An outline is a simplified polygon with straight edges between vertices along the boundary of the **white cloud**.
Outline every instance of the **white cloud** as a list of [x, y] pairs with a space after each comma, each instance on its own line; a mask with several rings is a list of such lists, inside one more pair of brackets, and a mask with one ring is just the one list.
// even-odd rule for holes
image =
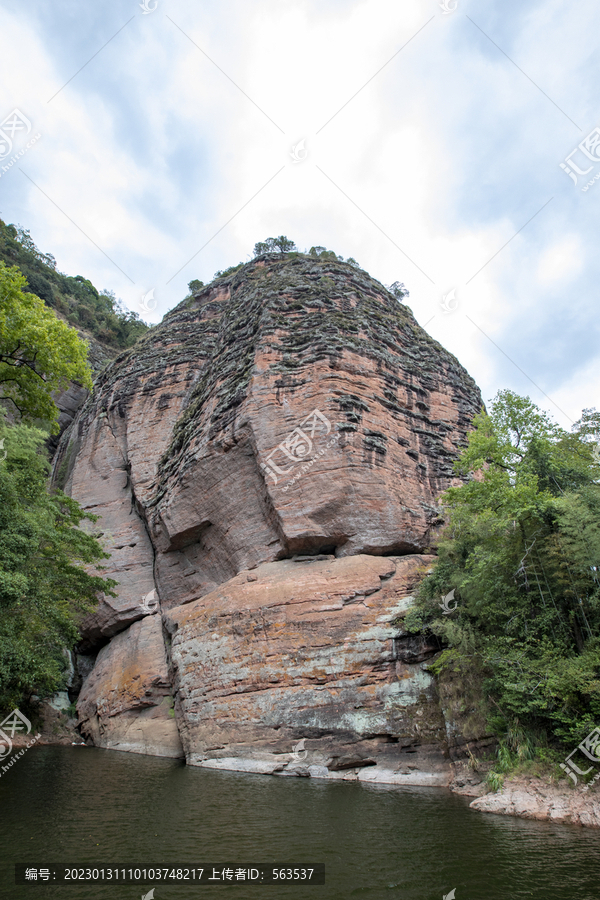
[[583, 263], [581, 240], [578, 235], [569, 235], [561, 239], [544, 251], [539, 260], [536, 273], [539, 282], [543, 285], [551, 284], [562, 281], [566, 278], [577, 276], [581, 271]]
[[[519, 369], [568, 410], [579, 408], [598, 357], [595, 307], [598, 261], [588, 250], [594, 233], [596, 208], [592, 193], [577, 192], [558, 164], [595, 124], [593, 109], [599, 64], [594, 54], [600, 14], [592, 0], [582, 0], [576, 14], [562, 3], [460, 2], [456, 13], [443, 17], [436, 0], [348, 0], [325, 3], [264, 0], [193, 5], [181, 0], [161, 0], [155, 14], [142, 16], [137, 6], [111, 0], [95, 11], [93, 32], [78, 5], [58, 0], [49, 18], [41, 0], [33, 0], [3, 16], [3, 71], [12, 73], [3, 93], [8, 107], [21, 107], [44, 137], [24, 160], [22, 169], [131, 277], [133, 284], [18, 171], [3, 179], [2, 217], [28, 226], [41, 249], [55, 253], [62, 270], [86, 275], [99, 287], [113, 288], [138, 313], [141, 295], [154, 288], [160, 314], [183, 298], [190, 278], [210, 279], [215, 271], [247, 258], [256, 240], [284, 232], [304, 248], [319, 242], [357, 261], [383, 282], [405, 281], [416, 318], [467, 366], [488, 399], [502, 386], [531, 392], [536, 402], [549, 406]], [[126, 21], [129, 13], [136, 17], [50, 104], [46, 100], [83, 62]], [[444, 316], [439, 300], [454, 287], [460, 304], [456, 313]], [[295, 165], [289, 151], [305, 137], [308, 159]], [[466, 13], [515, 61], [515, 66], [467, 19]]]

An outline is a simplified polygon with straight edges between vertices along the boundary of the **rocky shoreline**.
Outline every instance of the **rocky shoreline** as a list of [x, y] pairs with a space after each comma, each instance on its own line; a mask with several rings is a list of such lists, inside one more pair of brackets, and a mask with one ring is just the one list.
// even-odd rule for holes
[[[241, 772], [249, 774], [265, 774], [288, 777], [310, 777], [320, 779], [400, 786], [420, 786], [445, 788], [466, 798], [472, 797], [469, 808], [482, 812], [560, 824], [600, 828], [600, 794], [593, 788], [575, 787], [562, 783], [556, 784], [542, 778], [520, 776], [506, 779], [504, 786], [497, 792], [490, 791], [485, 781], [485, 770], [492, 764], [483, 762], [481, 770], [475, 772], [465, 760], [450, 763], [446, 771], [403, 773], [378, 765], [371, 765], [351, 759], [341, 760], [338, 770], [330, 770], [321, 765], [311, 763], [303, 747], [297, 751], [289, 766], [282, 765], [282, 760], [274, 761], [237, 757], [208, 760], [194, 764], [201, 767]], [[51, 710], [45, 717], [41, 735], [35, 745], [92, 746], [83, 743], [74, 719], [68, 719], [65, 714]], [[15, 735], [13, 746], [17, 752], [31, 741], [31, 736]]]
[[592, 789], [587, 792], [583, 786], [577, 787], [561, 784], [553, 784], [540, 778], [531, 778], [517, 777], [512, 779], [507, 779], [504, 785], [499, 791], [485, 793], [477, 797], [469, 804], [471, 808], [479, 811], [556, 823], [593, 827], [600, 827], [600, 796]]

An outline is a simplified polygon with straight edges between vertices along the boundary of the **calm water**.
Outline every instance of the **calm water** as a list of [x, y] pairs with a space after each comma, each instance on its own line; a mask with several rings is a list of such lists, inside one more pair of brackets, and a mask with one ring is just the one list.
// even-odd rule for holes
[[227, 863], [271, 862], [326, 863], [326, 886], [166, 885], [155, 887], [155, 900], [198, 898], [204, 896], [248, 898], [338, 900], [440, 900], [455, 887], [457, 900], [600, 900], [600, 833], [593, 830], [531, 822], [470, 811], [467, 801], [442, 790], [427, 788], [393, 788], [206, 771], [166, 760], [87, 748], [34, 747], [0, 779], [0, 899], [39, 897], [75, 900], [142, 897], [151, 887], [142, 885], [14, 885], [13, 863], [103, 865], [146, 863], [165, 865], [199, 860]]

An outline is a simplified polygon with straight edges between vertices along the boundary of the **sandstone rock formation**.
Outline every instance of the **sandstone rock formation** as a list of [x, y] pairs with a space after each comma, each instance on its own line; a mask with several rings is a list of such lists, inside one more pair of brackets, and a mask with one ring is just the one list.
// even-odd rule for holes
[[149, 615], [117, 636], [99, 652], [95, 666], [85, 682], [77, 704], [82, 734], [99, 747], [172, 757], [183, 757], [179, 735], [172, 710], [171, 686], [160, 619], [157, 615]]
[[[202, 766], [294, 775], [305, 774], [407, 783], [448, 784], [449, 770], [443, 748], [445, 729], [433, 677], [422, 668], [422, 661], [438, 651], [440, 646], [402, 636], [401, 621], [410, 606], [409, 592], [433, 558], [424, 556], [382, 557], [359, 555], [345, 558], [297, 559], [264, 564], [251, 571], [242, 573], [197, 601], [171, 609], [164, 618], [170, 636], [178, 721], [188, 763]], [[293, 751], [301, 739], [302, 749]]]
[[[59, 411], [58, 421], [59, 431], [57, 435], [50, 436], [47, 441], [47, 446], [51, 456], [54, 455], [59, 444], [60, 438], [66, 429], [72, 422], [75, 416], [87, 398], [88, 390], [77, 383], [71, 381], [67, 388], [53, 393], [53, 400]], [[78, 330], [79, 337], [88, 345], [88, 362], [95, 378], [108, 362], [116, 356], [116, 352], [105, 348], [88, 333], [84, 331]]]
[[[420, 328], [409, 310], [363, 271], [336, 260], [289, 254], [261, 257], [183, 301], [154, 329], [102, 371], [93, 393], [63, 437], [55, 461], [55, 480], [99, 518], [98, 527], [110, 557], [106, 574], [118, 580], [117, 598], [105, 597], [83, 627], [82, 651], [100, 654], [84, 684], [79, 707], [85, 733], [99, 745], [174, 755], [178, 746], [170, 723], [177, 725], [188, 762], [215, 765], [245, 765], [289, 772], [289, 747], [303, 738], [314, 762], [312, 772], [374, 778], [377, 769], [421, 783], [447, 783], [450, 769], [445, 758], [448, 728], [424, 664], [438, 647], [420, 647], [395, 624], [440, 525], [437, 497], [453, 481], [452, 466], [482, 400], [476, 385], [455, 359]], [[160, 609], [151, 617], [146, 601], [156, 590]], [[174, 720], [167, 710], [171, 690], [176, 704]], [[160, 660], [159, 643], [164, 637], [167, 663]], [[138, 650], [151, 640], [151, 654]], [[132, 734], [137, 720], [144, 734]], [[408, 764], [402, 753], [422, 762]]]

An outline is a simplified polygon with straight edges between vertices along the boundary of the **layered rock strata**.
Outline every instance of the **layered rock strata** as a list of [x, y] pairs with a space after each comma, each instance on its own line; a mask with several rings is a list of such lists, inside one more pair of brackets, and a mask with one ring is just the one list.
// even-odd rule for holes
[[182, 746], [174, 716], [171, 692], [171, 681], [168, 669], [160, 617], [150, 614], [117, 636], [99, 652], [95, 666], [85, 681], [78, 700], [77, 710], [82, 734], [98, 747], [177, 758], [183, 756]]
[[422, 663], [440, 649], [437, 644], [402, 634], [401, 622], [412, 602], [408, 592], [423, 574], [432, 556], [382, 557], [360, 555], [338, 559], [298, 559], [264, 564], [249, 572], [241, 573], [218, 589], [189, 604], [173, 608], [164, 617], [170, 637], [178, 722], [188, 764], [275, 774], [411, 783], [448, 784], [450, 768], [444, 746], [445, 728], [434, 680]]
[[452, 466], [482, 400], [477, 387], [457, 361], [419, 327], [409, 310], [364, 272], [337, 261], [288, 256], [258, 259], [178, 305], [159, 325], [102, 371], [92, 396], [63, 438], [55, 462], [56, 480], [87, 508], [100, 515], [105, 546], [112, 553], [107, 572], [119, 581], [118, 599], [105, 598], [87, 629], [89, 643], [97, 645], [140, 617], [139, 603], [155, 587], [164, 609], [198, 598], [246, 568], [301, 553], [330, 552], [336, 555], [421, 553], [431, 545], [440, 522], [436, 498], [452, 482]]
[[470, 803], [471, 808], [484, 812], [516, 816], [528, 819], [542, 820], [556, 823], [595, 827], [600, 827], [600, 797], [594, 793], [594, 789], [581, 786], [574, 789], [570, 786], [551, 784], [539, 779], [510, 779], [497, 793], [488, 793], [476, 799]]
[[100, 519], [96, 527], [110, 556], [105, 574], [118, 580], [117, 598], [105, 597], [84, 624], [81, 651], [96, 661], [78, 699], [82, 732], [98, 746], [175, 756], [183, 753], [191, 764], [290, 774], [445, 785], [452, 776], [448, 753], [460, 748], [462, 737], [448, 722], [426, 664], [438, 645], [403, 633], [401, 621], [441, 524], [436, 498], [453, 482], [452, 464], [482, 403], [477, 387], [457, 361], [419, 327], [409, 309], [361, 270], [336, 260], [289, 255], [259, 258], [185, 300], [155, 328], [103, 370], [90, 397], [61, 440], [55, 461], [55, 481]]

